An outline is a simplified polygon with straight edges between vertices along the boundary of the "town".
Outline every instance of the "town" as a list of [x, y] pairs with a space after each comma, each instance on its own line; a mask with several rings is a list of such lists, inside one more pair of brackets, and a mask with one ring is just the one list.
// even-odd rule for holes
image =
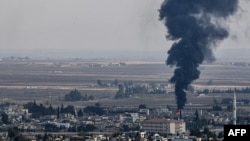
[[[247, 125], [250, 121], [249, 116], [250, 112], [249, 110], [250, 102], [249, 97], [250, 89], [246, 80], [249, 77], [248, 72], [249, 65], [238, 65], [239, 63], [229, 62], [225, 62], [214, 64], [205, 64], [200, 67], [204, 75], [197, 81], [188, 87], [187, 91], [187, 101], [183, 109], [177, 109], [175, 90], [173, 85], [167, 81], [173, 71], [160, 62], [109, 61], [87, 60], [76, 59], [70, 60], [33, 60], [26, 57], [24, 59], [12, 57], [10, 58], [3, 58], [0, 63], [2, 70], [0, 74], [3, 79], [0, 80], [1, 86], [0, 90], [1, 94], [0, 112], [1, 116], [0, 125], [0, 139], [4, 141], [14, 140], [15, 141], [48, 141], [52, 140], [65, 141], [76, 141], [80, 140], [93, 141], [115, 141], [120, 140], [129, 141], [205, 141], [209, 140], [220, 141], [224, 139], [224, 125], [232, 125], [236, 123], [239, 125]], [[242, 72], [241, 75], [230, 75], [237, 72]], [[237, 85], [232, 81], [237, 78]], [[219, 72], [224, 67], [224, 73]]]
[[[176, 111], [176, 107], [171, 105], [156, 107], [151, 107], [141, 103], [137, 106], [104, 106], [99, 103], [95, 103], [87, 106], [61, 105], [56, 107], [51, 103], [44, 104], [33, 101], [23, 104], [10, 103], [10, 102], [1, 103], [1, 124], [0, 128], [1, 132], [1, 140], [24, 140], [45, 141], [49, 140], [66, 141], [76, 141], [80, 140], [93, 141], [117, 140], [126, 141], [132, 140], [137, 141], [141, 140], [146, 141], [205, 141], [210, 140], [218, 141], [223, 140], [223, 126], [233, 124], [233, 97], [223, 99], [219, 101], [214, 100], [214, 104], [201, 106], [193, 105], [188, 105], [181, 111]], [[119, 99], [125, 99], [133, 95], [131, 91], [138, 93], [142, 92], [151, 95], [170, 95], [165, 88], [161, 84], [148, 87], [144, 85], [132, 84], [131, 81], [129, 87], [117, 83], [117, 93], [114, 97], [114, 100]], [[239, 105], [237, 115], [237, 124], [249, 124], [250, 121], [249, 116], [250, 112], [245, 110], [250, 104], [248, 100], [241, 99], [236, 103]], [[75, 89], [66, 94], [64, 98], [65, 101], [95, 101], [93, 96], [82, 95], [79, 91]], [[205, 97], [211, 94], [205, 90], [196, 97]], [[239, 90], [225, 91], [229, 93], [237, 92], [240, 93], [246, 92], [247, 88]], [[97, 80], [98, 87], [103, 87], [104, 84]], [[130, 88], [129, 91], [120, 87]]]

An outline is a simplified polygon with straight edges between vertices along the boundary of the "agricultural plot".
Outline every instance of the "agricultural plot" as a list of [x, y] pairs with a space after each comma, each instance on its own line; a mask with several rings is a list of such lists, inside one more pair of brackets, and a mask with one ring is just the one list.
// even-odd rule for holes
[[[61, 105], [62, 103], [80, 106], [98, 103], [109, 106], [116, 105], [134, 105], [145, 104], [153, 106], [175, 105], [175, 95], [172, 93], [173, 89], [168, 81], [171, 78], [174, 68], [167, 67], [164, 62], [143, 62], [129, 61], [124, 63], [108, 61], [67, 61], [55, 61], [47, 60], [45, 61], [0, 61], [0, 98], [2, 102], [6, 101], [24, 103], [35, 100], [43, 103]], [[240, 88], [248, 87], [250, 83], [250, 67], [246, 66], [236, 66], [229, 64], [205, 64], [200, 67], [201, 73], [200, 78], [192, 83], [195, 90], [210, 89], [226, 89], [235, 87]], [[124, 99], [113, 99], [119, 87], [112, 85], [113, 81], [118, 79], [118, 83], [123, 83], [127, 81], [133, 81], [133, 83], [144, 84], [148, 84], [153, 83], [166, 85], [166, 90], [171, 93], [163, 94], [136, 94]], [[211, 104], [215, 98], [219, 100], [230, 95], [222, 94], [209, 94], [203, 97], [200, 97], [193, 93], [187, 94], [188, 101], [187, 105]], [[80, 91], [82, 95], [92, 95], [95, 99], [92, 101], [88, 101], [68, 102], [64, 101], [64, 95], [75, 89]], [[99, 79], [105, 86], [100, 86], [96, 83]], [[246, 98], [250, 98], [246, 93], [242, 96]]]

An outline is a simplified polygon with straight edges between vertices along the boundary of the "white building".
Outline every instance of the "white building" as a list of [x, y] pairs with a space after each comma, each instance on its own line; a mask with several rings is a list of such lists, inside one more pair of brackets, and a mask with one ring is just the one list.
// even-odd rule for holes
[[170, 134], [185, 133], [186, 131], [186, 126], [185, 122], [181, 120], [167, 119], [160, 119], [156, 118], [158, 119], [153, 119], [147, 120], [142, 123], [142, 127], [144, 131], [151, 133], [157, 133], [166, 134]]

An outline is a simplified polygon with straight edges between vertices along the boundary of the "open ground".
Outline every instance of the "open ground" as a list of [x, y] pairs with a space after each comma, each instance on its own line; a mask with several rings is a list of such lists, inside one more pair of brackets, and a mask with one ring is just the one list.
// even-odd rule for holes
[[[101, 87], [97, 86], [97, 80], [102, 80], [103, 83], [110, 83], [116, 79], [120, 82], [129, 81], [133, 81], [133, 83], [158, 83], [165, 84], [168, 90], [171, 91], [168, 80], [170, 79], [175, 69], [165, 65], [165, 62], [124, 61], [122, 66], [118, 61], [78, 60], [48, 60], [26, 61], [12, 61], [0, 61], [0, 98], [2, 102], [7, 102], [24, 103], [36, 100], [38, 102], [57, 105], [66, 104], [72, 104], [76, 106], [83, 106], [98, 103], [109, 106], [119, 106], [128, 105], [132, 106], [142, 104], [154, 106], [158, 106], [175, 105], [175, 95], [172, 93], [158, 95], [146, 94], [134, 95], [125, 99], [115, 99], [113, 98], [119, 88], [115, 87]], [[200, 66], [200, 78], [192, 83], [192, 85], [196, 90], [209, 89], [217, 89], [240, 88], [249, 87], [250, 81], [250, 66], [236, 66], [229, 63], [217, 63], [215, 64], [204, 64]], [[215, 99], [219, 101], [223, 98], [233, 96], [229, 94], [209, 94], [205, 96], [198, 96], [197, 94], [189, 93], [187, 95], [187, 106], [212, 104]], [[65, 94], [66, 94], [75, 89], [80, 91], [82, 95], [93, 95], [96, 99], [92, 101], [67, 102], [63, 100]], [[237, 94], [238, 99], [242, 98], [246, 99], [250, 99], [250, 94]]]

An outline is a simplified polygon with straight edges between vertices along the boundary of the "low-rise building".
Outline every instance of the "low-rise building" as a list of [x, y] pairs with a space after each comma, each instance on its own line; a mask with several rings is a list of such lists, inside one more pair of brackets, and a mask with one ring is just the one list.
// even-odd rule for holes
[[161, 119], [157, 118], [155, 119], [145, 120], [142, 124], [142, 129], [147, 132], [152, 133], [171, 134], [184, 133], [186, 132], [186, 126], [185, 122], [181, 120], [167, 119]]

